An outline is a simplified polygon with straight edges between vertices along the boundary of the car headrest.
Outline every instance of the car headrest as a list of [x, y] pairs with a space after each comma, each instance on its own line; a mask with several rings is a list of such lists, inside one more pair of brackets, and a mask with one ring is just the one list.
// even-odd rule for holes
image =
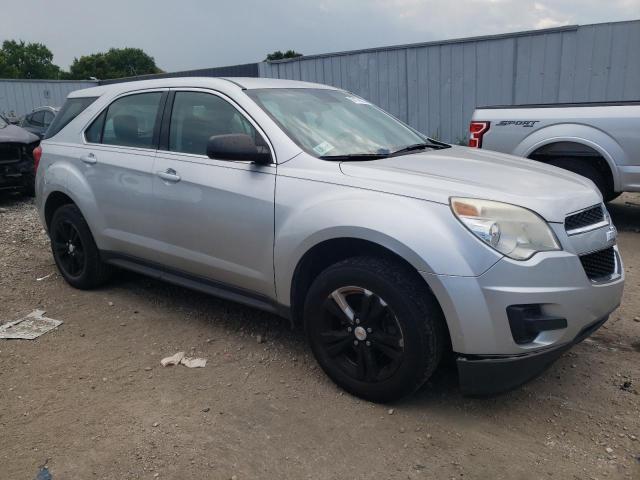
[[135, 145], [139, 143], [139, 139], [138, 118], [132, 115], [116, 115], [113, 119], [113, 123], [114, 133], [116, 137], [122, 144]]

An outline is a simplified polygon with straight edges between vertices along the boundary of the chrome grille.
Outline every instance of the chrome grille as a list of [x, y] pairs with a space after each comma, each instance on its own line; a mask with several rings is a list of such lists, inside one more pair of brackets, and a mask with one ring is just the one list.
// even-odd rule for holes
[[616, 269], [616, 261], [614, 248], [612, 247], [585, 255], [580, 256], [580, 260], [588, 278], [592, 280], [596, 280], [608, 277], [614, 274]]
[[565, 228], [567, 232], [569, 232], [581, 229], [603, 222], [605, 219], [604, 213], [602, 205], [598, 205], [571, 215], [567, 216], [565, 220]]

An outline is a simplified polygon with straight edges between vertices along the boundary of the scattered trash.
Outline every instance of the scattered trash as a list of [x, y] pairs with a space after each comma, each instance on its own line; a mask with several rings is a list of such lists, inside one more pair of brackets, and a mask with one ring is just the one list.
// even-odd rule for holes
[[206, 366], [207, 360], [202, 358], [190, 357], [186, 357], [182, 359], [180, 363], [185, 366], [189, 368], [202, 368]]
[[632, 382], [630, 381], [625, 381], [619, 386], [620, 390], [631, 392], [632, 390]]
[[50, 277], [55, 273], [53, 272], [49, 274], [42, 277], [36, 278], [36, 281], [41, 281], [46, 279]]
[[46, 466], [41, 468], [35, 478], [35, 480], [53, 480], [53, 478], [49, 471], [47, 467]]
[[63, 323], [63, 321], [48, 318], [43, 316], [45, 312], [44, 310], [35, 310], [21, 319], [20, 319], [0, 326], [0, 339], [23, 339], [32, 340], [57, 327]]
[[164, 367], [171, 365], [178, 365], [184, 357], [185, 353], [183, 352], [178, 352], [172, 356], [162, 359], [160, 363]]
[[172, 356], [162, 359], [160, 363], [164, 367], [172, 365], [176, 365], [181, 364], [189, 368], [201, 368], [206, 366], [207, 360], [202, 358], [192, 357], [185, 357], [185, 352], [178, 352]]

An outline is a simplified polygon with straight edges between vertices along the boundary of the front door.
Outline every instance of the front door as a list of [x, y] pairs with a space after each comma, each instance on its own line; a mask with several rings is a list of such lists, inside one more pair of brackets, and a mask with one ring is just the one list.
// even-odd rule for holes
[[223, 97], [206, 91], [176, 91], [165, 139], [165, 149], [158, 152], [154, 165], [154, 190], [157, 218], [162, 230], [161, 240], [166, 244], [162, 263], [182, 272], [273, 298], [275, 294], [273, 271], [274, 204], [276, 166], [261, 166], [248, 162], [211, 159], [205, 155], [209, 136], [234, 133], [246, 133], [259, 140], [261, 135], [243, 113]]

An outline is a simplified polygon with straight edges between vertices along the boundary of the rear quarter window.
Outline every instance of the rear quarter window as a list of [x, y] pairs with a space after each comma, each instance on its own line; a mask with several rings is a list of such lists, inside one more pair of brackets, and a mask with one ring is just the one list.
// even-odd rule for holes
[[76, 97], [76, 98], [68, 98], [62, 108], [56, 116], [45, 134], [44, 139], [52, 138], [54, 136], [81, 113], [99, 97]]

